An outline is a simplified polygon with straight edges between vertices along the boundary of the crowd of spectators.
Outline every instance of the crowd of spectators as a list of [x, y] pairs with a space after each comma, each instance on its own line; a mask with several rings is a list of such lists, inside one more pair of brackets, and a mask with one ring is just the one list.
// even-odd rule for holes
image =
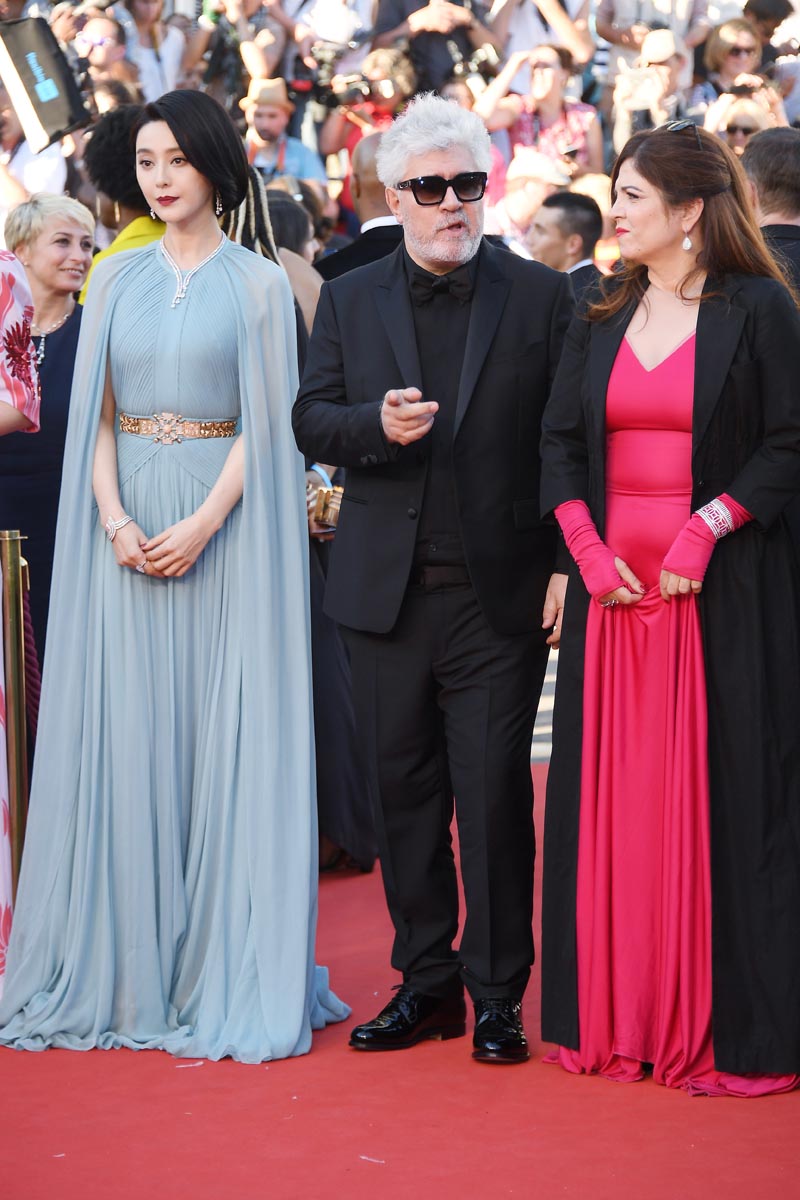
[[[97, 214], [98, 194], [86, 168], [86, 143], [96, 118], [113, 108], [150, 101], [173, 88], [203, 89], [224, 105], [245, 138], [248, 156], [269, 190], [281, 185], [296, 202], [306, 203], [315, 231], [302, 253], [315, 242], [318, 263], [362, 232], [352, 185], [352, 160], [360, 139], [385, 130], [414, 94], [432, 89], [478, 112], [492, 135], [493, 161], [488, 188], [488, 228], [518, 254], [534, 256], [532, 227], [541, 203], [552, 194], [576, 190], [582, 176], [608, 176], [615, 155], [632, 133], [673, 120], [689, 119], [723, 138], [740, 156], [754, 132], [800, 124], [800, 17], [789, 0], [695, 0], [681, 5], [657, 0], [428, 0], [147, 0], [49, 5], [46, 0], [0, 0], [0, 22], [40, 17], [49, 24], [82, 89], [90, 125], [34, 155], [5, 87], [0, 94], [0, 234], [7, 212], [40, 191], [73, 196]], [[107, 208], [96, 229], [96, 248], [104, 250], [119, 230], [106, 224]]]

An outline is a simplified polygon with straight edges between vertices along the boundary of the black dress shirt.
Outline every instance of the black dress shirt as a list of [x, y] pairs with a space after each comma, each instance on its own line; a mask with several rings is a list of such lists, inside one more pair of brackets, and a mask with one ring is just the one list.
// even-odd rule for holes
[[[446, 290], [439, 291], [436, 286], [444, 277], [435, 276], [423, 270], [404, 252], [422, 380], [421, 387], [424, 401], [436, 401], [439, 406], [430, 432], [418, 443], [420, 451], [428, 457], [429, 465], [419, 522], [414, 562], [418, 565], [464, 565], [465, 559], [461, 536], [453, 469], [453, 437], [460, 373], [466, 346], [471, 306]], [[415, 281], [429, 281], [433, 288], [433, 295], [423, 304], [415, 302], [412, 287]], [[478, 258], [477, 254], [466, 266], [473, 285]]]

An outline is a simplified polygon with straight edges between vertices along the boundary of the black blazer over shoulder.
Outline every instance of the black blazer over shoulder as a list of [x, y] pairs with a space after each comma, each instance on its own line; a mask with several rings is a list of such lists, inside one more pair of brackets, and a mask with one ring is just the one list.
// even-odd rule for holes
[[402, 226], [398, 225], [376, 226], [362, 233], [349, 244], [336, 252], [325, 257], [315, 264], [315, 268], [324, 280], [332, 280], [352, 270], [379, 260], [392, 253], [403, 240]]
[[[800, 572], [783, 510], [800, 491], [800, 315], [784, 287], [770, 279], [738, 276], [706, 287], [697, 323], [692, 450], [693, 509], [726, 490], [753, 515], [754, 521], [717, 543], [699, 598], [708, 704], [708, 763], [711, 805], [712, 948], [712, 1020], [716, 1067], [731, 1072], [800, 1073], [800, 672]], [[572, 568], [567, 592], [554, 719], [556, 728], [546, 808], [542, 1023], [544, 1039], [575, 1047], [579, 1041], [575, 949], [575, 894], [580, 793], [584, 638], [589, 598], [576, 567]], [[571, 326], [543, 426], [542, 508], [546, 514], [568, 499], [585, 499], [602, 535], [605, 516], [605, 402], [609, 376], [633, 309], [599, 324], [576, 318]]]
[[[410, 573], [429, 462], [428, 439], [403, 448], [386, 444], [380, 426], [380, 406], [387, 390], [422, 385], [412, 312], [401, 247], [390, 257], [323, 285], [300, 391], [292, 416], [300, 450], [318, 460], [347, 467], [347, 484], [329, 571], [325, 607], [330, 616], [348, 627], [387, 633], [395, 624]], [[460, 374], [453, 448], [453, 469], [466, 561], [477, 597], [493, 630], [513, 635], [539, 628], [544, 591], [554, 562], [555, 530], [539, 521], [539, 441], [542, 415], [574, 305], [569, 280], [547, 268], [495, 249], [484, 241], [481, 246], [464, 361], [452, 366]]]

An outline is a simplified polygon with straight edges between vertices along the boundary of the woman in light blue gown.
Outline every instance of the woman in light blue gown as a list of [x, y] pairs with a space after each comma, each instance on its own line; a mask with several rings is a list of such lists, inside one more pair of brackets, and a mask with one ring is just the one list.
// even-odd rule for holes
[[204, 94], [176, 91], [147, 107], [136, 141], [137, 173], [148, 204], [168, 225], [163, 243], [114, 257], [98, 267], [84, 315], [74, 381], [57, 539], [45, 675], [26, 845], [0, 1013], [0, 1043], [22, 1048], [158, 1048], [183, 1056], [260, 1061], [308, 1052], [312, 1029], [349, 1015], [314, 962], [317, 866], [303, 466], [292, 437], [289, 414], [296, 387], [295, 321], [289, 284], [279, 268], [221, 237], [217, 215], [240, 204], [248, 183], [245, 153], [224, 111]]

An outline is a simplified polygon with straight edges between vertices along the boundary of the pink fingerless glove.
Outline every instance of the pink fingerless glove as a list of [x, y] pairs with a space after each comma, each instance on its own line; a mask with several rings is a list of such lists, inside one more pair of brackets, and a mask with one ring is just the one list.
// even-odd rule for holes
[[555, 508], [554, 513], [563, 533], [567, 547], [578, 567], [588, 592], [597, 600], [620, 587], [626, 587], [615, 565], [615, 556], [599, 536], [587, 505], [582, 500], [564, 502]]
[[691, 580], [702, 581], [704, 577], [717, 541], [745, 524], [752, 519], [751, 514], [728, 495], [723, 493], [716, 499], [693, 514], [676, 537], [662, 562], [662, 569]]

